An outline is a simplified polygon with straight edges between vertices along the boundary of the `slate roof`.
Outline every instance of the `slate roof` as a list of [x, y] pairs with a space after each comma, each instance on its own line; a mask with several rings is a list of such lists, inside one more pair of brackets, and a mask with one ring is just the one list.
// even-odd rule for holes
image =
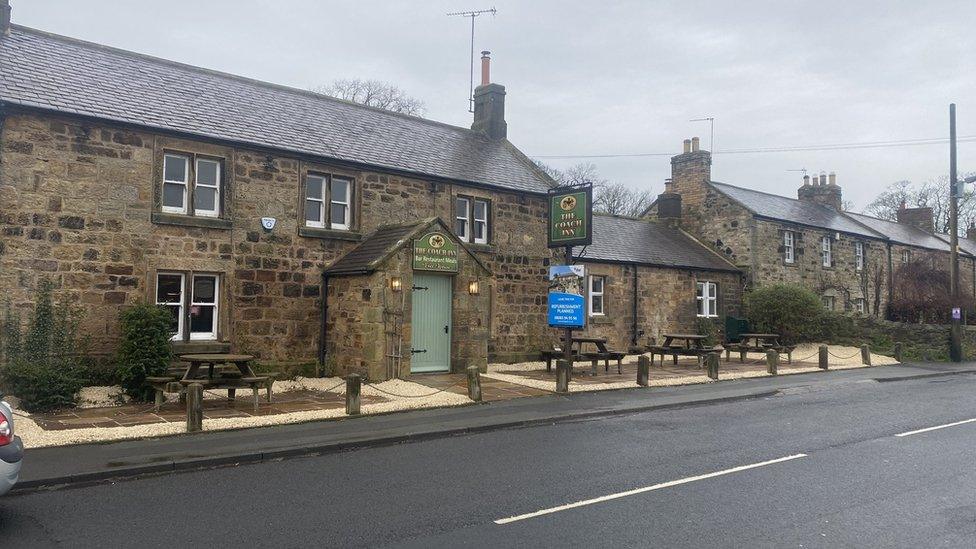
[[786, 197], [712, 181], [711, 185], [737, 202], [758, 216], [790, 222], [863, 236], [883, 239], [883, 235], [853, 220], [846, 214], [829, 207]]
[[870, 227], [877, 232], [882, 234], [894, 243], [920, 247], [947, 252], [951, 251], [951, 247], [945, 240], [910, 225], [899, 223], [862, 214], [849, 212], [845, 214]]
[[322, 95], [209, 70], [13, 25], [9, 36], [0, 37], [0, 102], [97, 118], [332, 159], [532, 193], [545, 193], [552, 182], [507, 140], [490, 140], [479, 132], [334, 99]]
[[637, 219], [594, 214], [593, 219], [593, 243], [585, 248], [585, 253], [581, 247], [575, 247], [572, 253], [582, 261], [589, 260], [640, 264], [665, 267], [740, 272], [737, 268], [682, 231], [651, 222]]

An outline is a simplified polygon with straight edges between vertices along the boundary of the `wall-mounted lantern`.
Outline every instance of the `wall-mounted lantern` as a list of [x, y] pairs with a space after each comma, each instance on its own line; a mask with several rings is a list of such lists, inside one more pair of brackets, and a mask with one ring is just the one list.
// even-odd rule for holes
[[468, 289], [470, 295], [479, 295], [480, 291], [479, 284], [478, 280], [474, 279], [469, 282]]
[[398, 276], [395, 276], [390, 279], [390, 287], [393, 292], [400, 292], [402, 289], [402, 278]]

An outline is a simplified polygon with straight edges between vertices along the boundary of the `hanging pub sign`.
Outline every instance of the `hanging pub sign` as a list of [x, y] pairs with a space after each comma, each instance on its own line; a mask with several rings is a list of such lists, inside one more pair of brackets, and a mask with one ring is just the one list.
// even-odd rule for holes
[[434, 231], [414, 240], [413, 247], [413, 270], [449, 272], [458, 273], [458, 245], [447, 235], [438, 231]]
[[584, 281], [585, 269], [583, 265], [560, 265], [558, 266], [550, 266], [549, 279], [548, 308], [548, 324], [552, 327], [575, 328], [585, 328], [584, 299]]
[[580, 187], [562, 187], [551, 190], [548, 195], [548, 247], [583, 246], [592, 244], [592, 185], [588, 185]]

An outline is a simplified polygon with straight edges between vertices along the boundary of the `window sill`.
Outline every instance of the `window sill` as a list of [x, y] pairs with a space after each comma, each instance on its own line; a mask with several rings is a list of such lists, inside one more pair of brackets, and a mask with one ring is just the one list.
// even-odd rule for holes
[[334, 239], [340, 240], [357, 241], [363, 240], [360, 233], [343, 230], [320, 228], [303, 226], [299, 228], [299, 236], [309, 238]]
[[492, 244], [482, 243], [474, 243], [466, 242], [462, 241], [462, 242], [468, 250], [475, 252], [479, 252], [494, 253], [494, 247]]
[[613, 324], [613, 320], [606, 315], [594, 315], [590, 317], [590, 322], [595, 325], [604, 325]]
[[157, 212], [153, 212], [151, 216], [152, 223], [156, 224], [221, 229], [232, 229], [232, 222], [226, 219], [207, 217], [201, 217]]

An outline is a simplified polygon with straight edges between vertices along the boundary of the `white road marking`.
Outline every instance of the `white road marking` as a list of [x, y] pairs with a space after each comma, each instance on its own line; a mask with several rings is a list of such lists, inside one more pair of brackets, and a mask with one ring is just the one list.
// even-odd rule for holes
[[501, 525], [576, 508], [652, 491], [684, 484], [774, 464], [806, 457], [807, 454], [800, 453], [767, 461], [745, 465], [701, 475], [671, 481], [590, 499], [515, 516], [495, 520], [494, 523]]
[[915, 430], [894, 435], [894, 436], [899, 437], [903, 437], [927, 432], [940, 429], [956, 426], [964, 424], [976, 422], [976, 418], [971, 418], [973, 419], [969, 419], [951, 423]]

